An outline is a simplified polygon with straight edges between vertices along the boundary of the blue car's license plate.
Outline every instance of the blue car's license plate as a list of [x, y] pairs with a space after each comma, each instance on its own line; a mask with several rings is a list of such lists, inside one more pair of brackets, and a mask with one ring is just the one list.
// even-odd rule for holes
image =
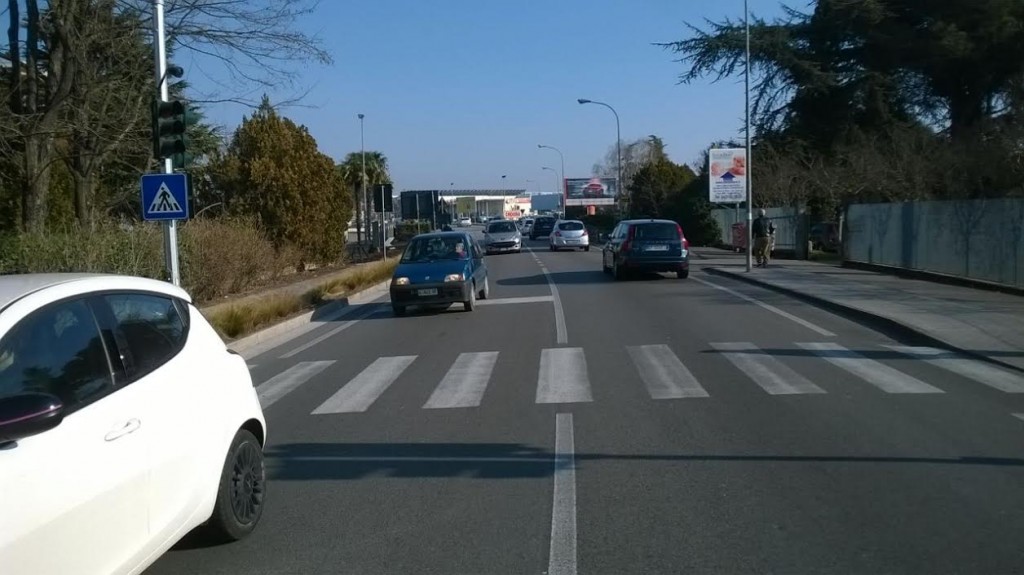
[[439, 291], [435, 288], [430, 288], [426, 289], [420, 289], [416, 291], [419, 296], [436, 296]]

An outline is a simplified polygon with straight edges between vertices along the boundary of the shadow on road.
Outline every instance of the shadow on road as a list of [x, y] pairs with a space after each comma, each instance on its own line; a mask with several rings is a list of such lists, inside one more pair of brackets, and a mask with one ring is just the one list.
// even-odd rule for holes
[[[552, 475], [556, 468], [556, 455], [551, 451], [514, 443], [463, 444], [459, 443], [399, 443], [395, 444], [339, 443], [294, 443], [274, 446], [267, 449], [267, 468], [270, 479], [282, 481], [351, 480], [373, 477], [418, 478], [454, 477], [485, 479], [511, 479], [544, 477]], [[786, 455], [700, 454], [627, 455], [576, 453], [575, 458], [577, 467], [585, 467], [588, 462], [611, 461], [642, 461], [674, 463], [743, 463], [756, 462], [779, 463], [902, 464], [958, 465], [1024, 467], [1024, 459], [1012, 458], [964, 456], [957, 457], [861, 456], [825, 455], [795, 456]], [[568, 459], [561, 459], [557, 465], [568, 465]]]
[[[609, 275], [604, 273], [599, 269], [594, 270], [559, 272], [553, 272], [549, 274], [556, 285], [569, 285], [610, 283], [616, 281]], [[518, 286], [547, 285], [548, 281], [544, 274], [533, 275], [497, 280], [497, 284], [505, 286]], [[625, 281], [652, 281], [669, 280], [678, 281], [674, 275], [651, 273], [633, 273], [626, 276]]]

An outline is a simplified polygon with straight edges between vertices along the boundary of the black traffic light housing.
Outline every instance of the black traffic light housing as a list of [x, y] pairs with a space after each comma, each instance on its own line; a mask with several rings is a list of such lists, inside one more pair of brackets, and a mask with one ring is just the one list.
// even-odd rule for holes
[[154, 159], [161, 160], [179, 154], [184, 154], [186, 149], [186, 121], [187, 105], [181, 100], [164, 101], [154, 100], [152, 107], [152, 134]]

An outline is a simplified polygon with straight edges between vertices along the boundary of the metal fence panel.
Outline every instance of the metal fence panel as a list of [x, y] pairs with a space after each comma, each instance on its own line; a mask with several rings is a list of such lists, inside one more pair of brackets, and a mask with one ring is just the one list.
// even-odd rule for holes
[[848, 211], [844, 242], [846, 260], [932, 272], [995, 283], [1024, 289], [1024, 199], [980, 199], [974, 200], [909, 202], [904, 203], [851, 205]]

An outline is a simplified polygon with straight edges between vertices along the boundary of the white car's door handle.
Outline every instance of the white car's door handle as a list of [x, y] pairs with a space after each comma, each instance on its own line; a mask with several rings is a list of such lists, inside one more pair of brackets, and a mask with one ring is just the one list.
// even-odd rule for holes
[[112, 441], [132, 433], [138, 429], [141, 425], [141, 421], [137, 419], [132, 418], [116, 429], [110, 431], [104, 436], [105, 441]]

